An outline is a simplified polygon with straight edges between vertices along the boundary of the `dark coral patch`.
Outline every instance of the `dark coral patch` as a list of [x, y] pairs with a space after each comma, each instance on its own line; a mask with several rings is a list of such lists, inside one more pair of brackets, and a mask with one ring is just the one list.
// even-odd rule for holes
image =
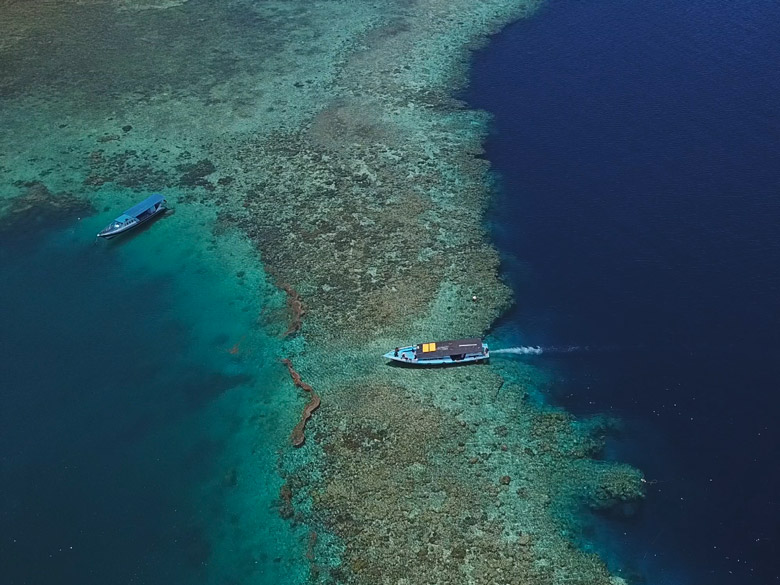
[[182, 173], [179, 179], [179, 185], [185, 187], [203, 187], [210, 190], [215, 186], [205, 178], [215, 172], [216, 168], [210, 160], [206, 159], [202, 159], [194, 163], [178, 165], [175, 169]]
[[43, 182], [36, 181], [29, 182], [16, 182], [16, 186], [24, 189], [23, 194], [10, 200], [7, 204], [0, 209], [0, 233], [25, 233], [30, 235], [60, 222], [70, 222], [78, 216], [88, 215], [94, 212], [92, 204], [86, 200], [69, 193], [52, 193]]

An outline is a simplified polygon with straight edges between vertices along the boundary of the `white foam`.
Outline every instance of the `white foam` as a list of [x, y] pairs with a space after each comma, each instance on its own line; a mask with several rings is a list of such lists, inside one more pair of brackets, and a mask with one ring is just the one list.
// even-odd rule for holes
[[528, 355], [538, 355], [543, 353], [543, 349], [539, 346], [534, 347], [532, 346], [519, 346], [521, 347], [506, 348], [504, 349], [490, 350], [491, 355], [498, 354], [505, 354]]

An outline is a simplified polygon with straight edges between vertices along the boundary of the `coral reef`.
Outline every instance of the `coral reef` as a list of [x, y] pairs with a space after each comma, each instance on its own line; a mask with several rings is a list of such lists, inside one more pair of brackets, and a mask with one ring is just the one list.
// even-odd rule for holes
[[29, 229], [39, 225], [47, 225], [51, 223], [65, 220], [70, 221], [74, 215], [86, 215], [94, 212], [94, 207], [89, 201], [65, 192], [54, 194], [43, 182], [37, 181], [17, 183], [17, 187], [22, 188], [24, 193], [7, 200], [0, 200], [0, 231], [8, 231], [23, 228]]
[[487, 163], [479, 158], [486, 120], [481, 114], [465, 111], [449, 95], [462, 63], [457, 55], [442, 60], [439, 39], [430, 30], [455, 25], [451, 15], [464, 11], [463, 28], [447, 34], [451, 42], [472, 41], [508, 16], [497, 4], [479, 6], [424, 0], [408, 7], [406, 14], [372, 30], [346, 61], [335, 83], [336, 96], [301, 128], [247, 138], [234, 149], [209, 154], [218, 167], [232, 163], [232, 187], [243, 194], [241, 201], [222, 205], [224, 217], [251, 236], [273, 276], [304, 294], [307, 300], [306, 348], [295, 360], [301, 372], [328, 397], [328, 409], [319, 415], [312, 454], [322, 453], [304, 464], [293, 458], [283, 466], [312, 503], [306, 521], [340, 541], [340, 565], [322, 568], [313, 576], [318, 582], [361, 583], [555, 583], [610, 584], [611, 576], [601, 560], [574, 547], [566, 535], [577, 531], [571, 512], [583, 502], [595, 506], [642, 495], [641, 474], [591, 459], [601, 449], [602, 433], [580, 426], [572, 416], [523, 402], [528, 389], [514, 381], [511, 368], [499, 375], [489, 367], [444, 371], [401, 371], [383, 366], [378, 357], [387, 348], [420, 336], [451, 336], [483, 332], [509, 305], [511, 293], [498, 277], [499, 259], [487, 240], [481, 218], [489, 197]]
[[[397, 384], [360, 378], [337, 394], [322, 417], [318, 435], [326, 460], [321, 481], [308, 476], [317, 520], [346, 542], [338, 583], [495, 583], [499, 582], [608, 584], [610, 577], [603, 563], [593, 556], [577, 552], [561, 534], [560, 525], [549, 510], [555, 496], [556, 485], [576, 486], [590, 471], [577, 468], [580, 460], [554, 448], [543, 453], [526, 449], [527, 436], [523, 429], [544, 417], [528, 405], [516, 404], [510, 416], [503, 416], [497, 428], [492, 417], [473, 419], [480, 407], [478, 394], [465, 397], [458, 389], [464, 381], [478, 388], [484, 383], [499, 383], [491, 373], [447, 376], [452, 393], [443, 407], [434, 407]], [[613, 482], [613, 471], [620, 477], [621, 470], [606, 466], [599, 472]], [[545, 445], [550, 436], [539, 437], [539, 445]], [[501, 471], [511, 469], [512, 477]], [[463, 399], [470, 407], [459, 405]]]
[[194, 163], [188, 163], [176, 166], [176, 170], [182, 173], [179, 179], [179, 185], [186, 187], [203, 187], [209, 190], [214, 190], [214, 185], [205, 178], [214, 173], [216, 169], [213, 163], [207, 159], [203, 159]]
[[295, 386], [301, 388], [310, 395], [310, 399], [304, 409], [300, 420], [294, 429], [291, 435], [292, 446], [299, 447], [305, 443], [305, 427], [313, 412], [318, 409], [321, 403], [321, 399], [316, 393], [310, 385], [302, 381], [301, 377], [293, 367], [291, 361], [285, 358], [281, 361], [286, 365]]
[[[37, 9], [34, 26], [21, 16], [26, 3], [8, 5], [11, 33], [0, 39], [0, 92], [6, 100], [0, 142], [3, 177], [14, 164], [24, 181], [50, 174], [49, 190], [65, 193], [83, 189], [97, 198], [110, 188], [169, 190], [207, 238], [223, 238], [239, 228], [258, 250], [265, 269], [287, 294], [287, 331], [284, 362], [294, 383], [310, 397], [290, 438], [294, 447], [304, 444], [306, 423], [321, 402], [312, 385], [328, 398], [306, 450], [283, 449], [279, 466], [285, 482], [279, 493], [279, 514], [315, 538], [302, 536], [300, 558], [318, 562], [310, 581], [361, 584], [512, 583], [605, 585], [617, 582], [598, 558], [574, 547], [568, 534], [578, 530], [570, 512], [584, 504], [600, 510], [642, 497], [642, 474], [627, 467], [595, 460], [603, 445], [605, 425], [583, 423], [566, 414], [525, 400], [537, 380], [524, 369], [497, 365], [421, 372], [384, 366], [380, 357], [388, 348], [425, 338], [482, 334], [511, 305], [511, 292], [499, 276], [499, 256], [490, 244], [482, 218], [490, 198], [489, 164], [480, 156], [489, 118], [483, 113], [468, 111], [452, 95], [464, 83], [469, 51], [501, 26], [536, 9], [535, 0], [420, 0], [383, 3], [325, 2], [181, 2], [177, 0], [121, 1], [122, 10], [103, 0], [84, 0], [66, 10], [51, 2]], [[118, 35], [123, 44], [103, 61], [70, 58], [83, 46], [114, 47]], [[59, 44], [39, 44], [37, 30], [55, 26], [64, 33]], [[19, 146], [12, 138], [30, 126], [48, 129]], [[40, 105], [63, 93], [70, 97], [50, 112]], [[147, 54], [164, 55], [151, 68], [142, 66]], [[49, 131], [50, 119], [62, 120], [58, 133]], [[242, 270], [257, 260], [247, 254]], [[282, 308], [267, 313], [285, 319]], [[102, 26], [81, 26], [85, 18]]]
[[282, 518], [288, 519], [292, 518], [294, 514], [294, 510], [292, 502], [293, 497], [292, 490], [289, 484], [285, 482], [280, 489], [279, 504], [279, 513]]
[[300, 296], [294, 288], [288, 284], [284, 283], [279, 286], [287, 294], [287, 306], [290, 313], [290, 325], [284, 334], [284, 338], [290, 336], [298, 332], [302, 325], [302, 320], [305, 313], [305, 309]]

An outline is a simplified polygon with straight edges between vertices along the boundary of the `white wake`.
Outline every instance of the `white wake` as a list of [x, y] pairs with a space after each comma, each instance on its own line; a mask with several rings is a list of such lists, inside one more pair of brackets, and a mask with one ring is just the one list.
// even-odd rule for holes
[[546, 347], [536, 346], [522, 346], [507, 348], [490, 350], [491, 355], [498, 354], [523, 355], [558, 354], [572, 353], [577, 352], [587, 351], [591, 348], [587, 346], [570, 345], [568, 346], [550, 346]]
[[491, 355], [498, 354], [532, 355], [538, 355], [543, 353], [543, 349], [539, 346], [534, 347], [532, 346], [521, 346], [519, 347], [506, 348], [504, 349], [490, 350]]

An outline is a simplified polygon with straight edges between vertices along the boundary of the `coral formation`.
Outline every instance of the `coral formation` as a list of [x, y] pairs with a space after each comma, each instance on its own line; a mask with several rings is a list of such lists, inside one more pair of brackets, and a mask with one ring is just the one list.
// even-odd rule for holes
[[294, 429], [291, 435], [292, 446], [299, 447], [305, 442], [305, 427], [313, 412], [318, 409], [321, 403], [321, 399], [316, 393], [310, 385], [302, 381], [301, 377], [293, 367], [291, 361], [287, 358], [280, 360], [286, 365], [295, 386], [300, 388], [310, 394], [310, 399], [304, 409], [300, 420]]
[[294, 510], [292, 502], [293, 495], [292, 490], [289, 484], [285, 482], [280, 489], [279, 504], [279, 513], [282, 518], [288, 519], [292, 518], [294, 514]]
[[[486, 162], [479, 158], [486, 119], [479, 114], [463, 110], [449, 95], [460, 63], [455, 56], [430, 67], [424, 55], [442, 56], [430, 29], [437, 16], [452, 26], [451, 14], [481, 9], [455, 2], [447, 5], [427, 0], [410, 5], [405, 16], [374, 28], [345, 62], [335, 83], [336, 96], [302, 127], [244, 140], [236, 149], [210, 155], [218, 167], [231, 163], [232, 187], [244, 193], [242, 201], [221, 206], [224, 219], [241, 227], [257, 244], [264, 261], [275, 277], [305, 294], [307, 301], [306, 350], [295, 361], [308, 380], [328, 393], [329, 408], [319, 416], [314, 448], [323, 455], [304, 466], [289, 460], [288, 480], [294, 477], [313, 504], [307, 520], [341, 541], [340, 564], [318, 570], [317, 581], [347, 583], [485, 583], [508, 582], [608, 584], [611, 577], [602, 561], [573, 547], [565, 534], [577, 532], [569, 513], [582, 502], [607, 504], [623, 494], [641, 498], [641, 475], [627, 476], [623, 468], [588, 459], [600, 449], [600, 439], [564, 413], [539, 409], [521, 400], [528, 390], [514, 381], [512, 370], [498, 375], [489, 368], [429, 372], [407, 371], [384, 367], [376, 357], [402, 339], [482, 333], [509, 305], [510, 293], [498, 276], [498, 256], [486, 239], [481, 219], [488, 200]], [[494, 4], [492, 17], [482, 14], [482, 26], [465, 26], [454, 37], [473, 39], [491, 27], [484, 22], [507, 17]]]
[[194, 187], [200, 186], [210, 190], [214, 190], [214, 185], [205, 178], [214, 173], [216, 169], [212, 162], [207, 159], [203, 159], [194, 163], [181, 164], [176, 167], [176, 170], [182, 173], [179, 179], [179, 186]]
[[[511, 303], [511, 292], [499, 276], [499, 256], [490, 244], [482, 219], [490, 197], [489, 164], [480, 156], [489, 118], [483, 113], [468, 111], [452, 95], [464, 82], [469, 50], [507, 22], [535, 10], [534, 0], [420, 0], [384, 3], [325, 2], [186, 2], [173, 11], [157, 0], [137, 3], [155, 10], [116, 12], [109, 2], [85, 0], [67, 12], [48, 2], [36, 16], [36, 27], [57, 26], [68, 33], [59, 45], [39, 45], [23, 18], [8, 17], [16, 33], [0, 39], [0, 87], [9, 115], [0, 120], [2, 151], [33, 160], [22, 180], [51, 172], [55, 192], [85, 190], [99, 199], [108, 188], [171, 190], [179, 207], [192, 209], [207, 238], [222, 238], [239, 228], [259, 251], [264, 267], [287, 294], [289, 324], [285, 349], [305, 378], [328, 398], [328, 408], [319, 413], [309, 449], [282, 451], [279, 466], [286, 482], [279, 493], [279, 513], [318, 535], [301, 541], [300, 558], [318, 559], [311, 581], [358, 584], [513, 583], [615, 584], [601, 560], [571, 545], [572, 511], [584, 503], [597, 509], [642, 497], [641, 473], [624, 466], [595, 460], [607, 429], [525, 400], [538, 380], [525, 369], [502, 364], [425, 372], [387, 367], [379, 356], [404, 341], [483, 334]], [[321, 399], [285, 358], [292, 382], [310, 396], [290, 439], [295, 447], [304, 444], [304, 428]], [[62, 64], [80, 46], [111, 47], [120, 33], [124, 49], [101, 62], [86, 58]], [[60, 132], [27, 139], [23, 150], [8, 137], [53, 118], [63, 119]], [[41, 109], [40, 100], [65, 93], [73, 97], [53, 112]], [[84, 16], [115, 24], [104, 30], [80, 26]], [[148, 72], [139, 65], [149, 53], [164, 55]], [[23, 3], [11, 3], [11, 12], [24, 11]], [[256, 261], [247, 255], [242, 270]]]
[[305, 310], [300, 296], [294, 288], [288, 284], [284, 283], [279, 286], [287, 295], [287, 306], [290, 313], [290, 325], [284, 334], [284, 338], [296, 333], [300, 330], [302, 323], [302, 319], [305, 313]]
[[71, 220], [76, 215], [87, 215], [94, 212], [94, 207], [89, 201], [65, 192], [54, 194], [43, 182], [37, 181], [17, 182], [16, 186], [23, 189], [23, 193], [7, 200], [0, 200], [0, 231], [16, 229], [23, 227], [27, 228], [53, 221]]
[[[498, 383], [493, 374], [447, 373], [443, 378], [453, 393], [441, 407], [432, 406], [398, 384], [360, 379], [336, 394], [319, 421], [326, 432], [318, 433], [326, 460], [320, 482], [309, 476], [317, 520], [345, 541], [345, 550], [338, 583], [448, 583], [469, 582], [556, 583], [609, 584], [609, 573], [599, 560], [572, 549], [549, 510], [557, 486], [574, 486], [588, 475], [577, 467], [579, 461], [556, 449], [543, 453], [527, 449], [524, 428], [545, 417], [520, 402], [500, 418], [501, 442], [496, 441], [495, 413], [484, 413], [484, 419], [473, 418], [481, 408], [478, 389], [485, 383]], [[612, 477], [612, 468], [603, 467], [604, 478]], [[473, 385], [475, 392], [462, 393], [463, 387]], [[540, 446], [550, 437], [539, 437]], [[501, 471], [511, 469], [513, 478]]]

